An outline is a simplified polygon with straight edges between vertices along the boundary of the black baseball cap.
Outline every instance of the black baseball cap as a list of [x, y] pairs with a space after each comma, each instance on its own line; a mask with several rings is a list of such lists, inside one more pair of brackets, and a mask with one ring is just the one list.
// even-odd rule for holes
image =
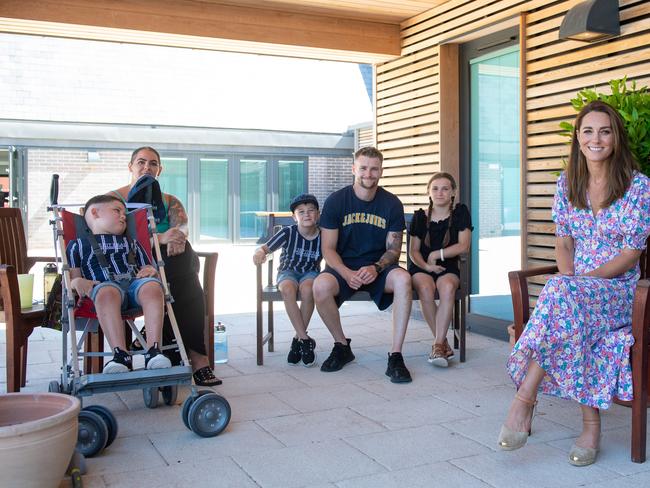
[[294, 212], [296, 207], [299, 205], [309, 203], [313, 204], [319, 210], [319, 205], [317, 200], [315, 196], [311, 194], [304, 193], [297, 196], [293, 198], [291, 202], [290, 207], [291, 212]]

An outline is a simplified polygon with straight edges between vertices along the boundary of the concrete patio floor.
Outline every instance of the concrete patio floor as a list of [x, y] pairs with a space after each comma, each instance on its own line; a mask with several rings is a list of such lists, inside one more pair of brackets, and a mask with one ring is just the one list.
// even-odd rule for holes
[[[285, 358], [293, 332], [284, 311], [276, 312], [276, 353], [266, 353], [264, 367], [255, 363], [254, 313], [218, 316], [228, 325], [230, 360], [216, 371], [225, 383], [215, 390], [229, 400], [233, 418], [225, 432], [214, 438], [200, 438], [184, 427], [180, 417], [180, 405], [190, 390], [181, 391], [177, 405], [145, 409], [140, 391], [99, 395], [85, 400], [85, 404], [97, 403], [109, 407], [120, 422], [117, 440], [101, 454], [87, 461], [88, 473], [83, 477], [84, 487], [317, 487], [510, 487], [614, 487], [650, 486], [650, 462], [635, 464], [630, 461], [630, 410], [618, 405], [603, 413], [602, 451], [596, 464], [585, 468], [571, 467], [565, 459], [581, 424], [577, 408], [568, 402], [541, 395], [529, 444], [516, 452], [499, 452], [495, 440], [514, 391], [504, 367], [509, 345], [471, 332], [468, 336], [467, 363], [460, 364], [456, 358], [448, 369], [434, 368], [426, 362], [432, 337], [424, 321], [411, 320], [403, 353], [414, 380], [411, 384], [392, 385], [384, 374], [391, 333], [390, 314], [378, 312], [370, 303], [350, 303], [342, 308], [344, 326], [357, 360], [336, 373], [321, 373], [317, 367], [288, 366]], [[59, 332], [36, 329], [30, 338], [27, 392], [47, 391], [48, 382], [58, 376], [61, 342]], [[316, 340], [319, 363], [326, 358], [333, 344], [328, 332], [316, 314], [309, 331]], [[6, 370], [2, 366], [0, 390], [6, 391]], [[0, 346], [0, 358], [4, 367], [5, 345]], [[4, 342], [4, 323], [0, 327], [0, 341]]]

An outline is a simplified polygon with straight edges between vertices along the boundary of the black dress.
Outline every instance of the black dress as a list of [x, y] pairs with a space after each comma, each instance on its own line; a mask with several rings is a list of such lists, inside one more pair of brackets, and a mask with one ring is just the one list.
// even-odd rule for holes
[[[409, 235], [417, 237], [421, 240], [420, 251], [425, 262], [432, 251], [441, 249], [445, 234], [449, 226], [450, 238], [445, 248], [458, 243], [458, 236], [460, 231], [467, 229], [473, 230], [471, 223], [471, 216], [466, 205], [462, 204], [458, 204], [454, 209], [450, 217], [438, 222], [427, 222], [427, 215], [425, 210], [421, 209], [415, 212], [409, 228]], [[460, 277], [460, 273], [458, 264], [459, 258], [456, 256], [451, 258], [446, 258], [444, 261], [438, 260], [436, 264], [446, 268], [442, 273], [433, 273], [422, 269], [409, 260], [408, 270], [411, 275], [418, 273], [427, 273], [435, 279], [447, 273], [452, 273]], [[425, 246], [425, 239], [427, 231], [429, 234], [430, 246]], [[451, 225], [449, 225], [449, 218], [451, 218]]]

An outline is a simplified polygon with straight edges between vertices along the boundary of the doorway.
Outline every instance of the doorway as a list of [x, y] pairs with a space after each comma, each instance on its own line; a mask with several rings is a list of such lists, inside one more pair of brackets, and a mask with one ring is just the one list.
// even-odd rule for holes
[[520, 174], [521, 170], [520, 139], [520, 76], [517, 31], [513, 29], [495, 34], [463, 45], [461, 51], [461, 79], [463, 89], [461, 110], [465, 135], [461, 149], [464, 172], [463, 182], [470, 188], [470, 207], [474, 229], [472, 236], [470, 313], [499, 320], [512, 321], [512, 308], [507, 272], [521, 267], [521, 218], [520, 211], [521, 193]]

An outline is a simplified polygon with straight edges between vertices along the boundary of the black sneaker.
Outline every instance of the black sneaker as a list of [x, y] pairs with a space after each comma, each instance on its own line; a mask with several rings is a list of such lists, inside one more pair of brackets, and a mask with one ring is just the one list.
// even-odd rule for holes
[[300, 342], [298, 338], [294, 337], [291, 344], [290, 350], [287, 357], [287, 362], [294, 365], [300, 362], [302, 356], [301, 351]]
[[303, 365], [306, 367], [310, 367], [314, 365], [316, 360], [316, 354], [314, 350], [316, 345], [316, 343], [314, 339], [308, 337], [308, 338], [304, 340], [300, 340], [300, 350], [301, 352]]
[[398, 352], [388, 354], [388, 365], [385, 374], [390, 377], [390, 381], [394, 383], [407, 383], [412, 381], [411, 375], [405, 365], [402, 354]]
[[122, 373], [127, 372], [132, 370], [132, 358], [130, 354], [116, 346], [113, 351], [114, 353], [113, 359], [111, 361], [107, 362], [103, 369], [103, 373], [109, 374], [118, 373]]
[[145, 360], [145, 369], [149, 370], [154, 369], [171, 368], [171, 361], [166, 356], [162, 354], [158, 346], [157, 342], [144, 354]]
[[351, 340], [347, 338], [347, 345], [335, 341], [331, 354], [322, 364], [320, 369], [324, 372], [334, 372], [342, 369], [344, 365], [354, 360], [355, 357], [351, 350], [350, 345]]

